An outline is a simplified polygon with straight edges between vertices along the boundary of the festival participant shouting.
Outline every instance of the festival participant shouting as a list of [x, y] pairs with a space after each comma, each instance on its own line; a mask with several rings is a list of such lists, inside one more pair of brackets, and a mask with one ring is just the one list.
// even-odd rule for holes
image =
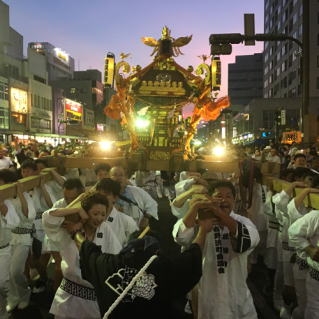
[[252, 296], [246, 283], [247, 275], [247, 258], [249, 254], [257, 245], [259, 241], [259, 236], [258, 231], [253, 223], [247, 218], [234, 213], [235, 198], [236, 194], [235, 188], [231, 182], [227, 181], [217, 181], [215, 185], [212, 185], [212, 196], [205, 199], [195, 197], [190, 203], [190, 207], [185, 216], [174, 225], [173, 236], [178, 243], [184, 246], [188, 246], [196, 235], [197, 231], [198, 215], [205, 213], [214, 217], [214, 226], [212, 231], [207, 234], [205, 245], [203, 251], [203, 258], [202, 262], [203, 274], [198, 286], [198, 298], [192, 297], [192, 301], [196, 312], [198, 302], [198, 319], [231, 319], [235, 318], [248, 319], [257, 319], [257, 314], [253, 302]]
[[82, 199], [80, 208], [66, 208], [50, 209], [44, 213], [42, 218], [45, 231], [49, 239], [53, 241], [59, 249], [62, 259], [61, 268], [64, 277], [55, 295], [50, 311], [57, 318], [69, 318], [88, 319], [101, 317], [96, 299], [95, 291], [90, 283], [82, 278], [79, 266], [79, 253], [77, 248], [69, 233], [80, 229], [74, 229], [74, 225], [79, 225], [79, 219], [83, 225], [83, 233], [86, 239], [95, 243], [100, 246], [102, 251], [113, 254], [118, 253], [122, 248], [111, 228], [105, 221], [108, 205], [107, 199], [101, 194], [94, 193]]

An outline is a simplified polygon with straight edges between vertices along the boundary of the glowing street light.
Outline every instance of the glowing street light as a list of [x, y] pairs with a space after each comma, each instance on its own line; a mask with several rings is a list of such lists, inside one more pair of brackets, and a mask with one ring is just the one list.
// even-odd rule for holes
[[218, 157], [221, 157], [225, 155], [226, 154], [226, 150], [225, 146], [219, 145], [215, 145], [217, 146], [214, 146], [212, 150], [212, 154]]
[[140, 117], [138, 117], [135, 121], [135, 125], [137, 129], [145, 129], [149, 127], [150, 123], [150, 121], [148, 119]]

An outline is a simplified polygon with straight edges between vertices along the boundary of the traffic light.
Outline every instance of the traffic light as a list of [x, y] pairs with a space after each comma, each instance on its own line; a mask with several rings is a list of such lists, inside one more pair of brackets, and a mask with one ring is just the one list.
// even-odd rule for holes
[[220, 90], [221, 82], [221, 62], [219, 57], [213, 57], [211, 61], [211, 68], [212, 86], [212, 90]]
[[232, 52], [232, 48], [231, 44], [213, 44], [215, 45], [211, 45], [211, 55], [230, 55]]
[[211, 34], [209, 38], [209, 41], [211, 45], [222, 44], [237, 44], [242, 43], [245, 37], [239, 33], [226, 33], [224, 34]]
[[281, 126], [281, 113], [280, 111], [276, 111], [275, 114], [275, 121], [277, 126]]
[[209, 38], [209, 41], [211, 45], [211, 55], [228, 55], [232, 53], [232, 45], [230, 44], [237, 44], [242, 42], [243, 41], [243, 37], [241, 34], [237, 33], [232, 33], [228, 34], [211, 34]]

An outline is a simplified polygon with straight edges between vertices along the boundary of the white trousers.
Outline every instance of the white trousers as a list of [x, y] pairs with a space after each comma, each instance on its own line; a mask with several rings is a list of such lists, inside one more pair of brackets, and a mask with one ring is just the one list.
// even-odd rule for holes
[[10, 271], [9, 287], [8, 298], [8, 304], [14, 306], [18, 305], [22, 301], [29, 302], [30, 294], [30, 289], [28, 286], [28, 282], [26, 277], [24, 273], [25, 267], [26, 262], [30, 248], [30, 246], [26, 245], [19, 244], [11, 246], [12, 252], [11, 262], [9, 271]]
[[318, 295], [319, 287], [319, 281], [315, 280], [316, 279], [311, 278], [309, 273], [307, 273], [306, 280], [306, 285], [307, 301], [306, 305], [305, 316], [303, 316], [307, 319], [318, 319], [319, 309], [319, 293]]
[[301, 270], [299, 269], [299, 265], [295, 263], [293, 267], [294, 281], [295, 290], [297, 299], [298, 305], [293, 311], [292, 315], [292, 319], [303, 319], [304, 317], [305, 310], [307, 301], [306, 284], [306, 277], [308, 272], [308, 268], [306, 269]]
[[4, 248], [0, 249], [0, 319], [4, 319], [8, 318], [8, 315], [6, 311], [7, 295], [8, 291], [9, 277], [9, 271], [11, 255], [11, 247], [9, 246]]

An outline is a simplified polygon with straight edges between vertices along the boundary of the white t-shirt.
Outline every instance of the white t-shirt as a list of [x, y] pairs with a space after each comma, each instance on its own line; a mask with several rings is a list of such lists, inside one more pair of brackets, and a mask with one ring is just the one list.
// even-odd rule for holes
[[10, 158], [6, 157], [2, 157], [4, 158], [0, 158], [0, 169], [6, 169], [13, 165], [13, 164]]

